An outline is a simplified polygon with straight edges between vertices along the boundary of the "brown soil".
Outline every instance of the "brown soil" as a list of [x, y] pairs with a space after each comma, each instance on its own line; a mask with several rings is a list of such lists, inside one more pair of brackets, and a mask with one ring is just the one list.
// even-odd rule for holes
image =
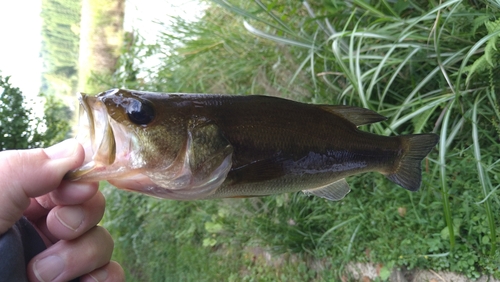
[[[465, 282], [469, 281], [482, 282], [500, 282], [500, 281], [491, 277], [483, 276], [476, 280], [473, 280], [463, 275], [450, 272], [440, 271], [414, 269], [410, 270], [394, 268], [391, 272], [390, 276], [387, 281], [392, 282]], [[339, 277], [339, 281], [346, 282], [356, 282], [360, 281], [364, 282], [377, 281], [381, 281], [380, 272], [383, 267], [381, 264], [363, 263], [350, 263], [345, 267], [344, 276]], [[293, 255], [286, 254], [277, 256], [272, 255], [271, 253], [262, 248], [256, 247], [246, 249], [257, 261], [261, 261], [278, 269], [282, 265], [288, 261], [293, 261], [299, 259]], [[325, 261], [315, 260], [311, 260], [306, 262], [309, 268], [317, 270], [320, 273], [332, 267]], [[320, 278], [318, 281], [322, 281]]]

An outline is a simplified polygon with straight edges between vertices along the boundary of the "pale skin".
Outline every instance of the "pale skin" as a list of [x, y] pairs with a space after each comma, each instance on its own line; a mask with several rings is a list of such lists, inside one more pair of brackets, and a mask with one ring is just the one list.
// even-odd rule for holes
[[5, 233], [23, 214], [33, 224], [45, 242], [47, 249], [33, 258], [28, 265], [27, 270], [30, 281], [66, 281], [79, 277], [82, 282], [124, 281], [124, 273], [122, 267], [117, 263], [110, 260], [114, 244], [110, 235], [103, 227], [97, 226], [104, 213], [105, 201], [103, 195], [98, 190], [98, 183], [91, 183], [71, 182], [62, 180], [64, 175], [70, 170], [78, 167], [84, 162], [84, 149], [74, 140], [67, 140], [49, 148], [43, 149], [0, 151], [0, 234]]

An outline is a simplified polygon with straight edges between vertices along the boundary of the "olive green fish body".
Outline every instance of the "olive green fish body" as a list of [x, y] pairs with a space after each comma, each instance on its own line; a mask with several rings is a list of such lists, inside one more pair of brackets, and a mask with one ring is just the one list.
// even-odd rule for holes
[[[232, 167], [222, 186], [210, 197], [245, 196], [263, 195], [302, 190], [323, 186], [350, 175], [370, 171], [378, 171], [389, 172], [402, 153], [402, 140], [398, 137], [386, 137], [371, 134], [358, 130], [354, 124], [343, 118], [325, 110], [320, 106], [311, 105], [265, 96], [230, 96], [215, 98], [218, 102], [204, 108], [203, 114], [216, 124], [233, 148]], [[203, 103], [199, 99], [196, 103]]]
[[380, 121], [386, 119], [371, 110], [346, 106], [311, 105], [273, 97], [190, 94], [161, 94], [123, 90], [111, 90], [96, 96], [105, 106], [109, 119], [110, 137], [129, 130], [131, 142], [116, 141], [122, 149], [116, 148], [115, 157], [100, 157], [111, 161], [90, 173], [87, 168], [74, 172], [72, 178], [96, 180], [92, 174], [98, 174], [120, 188], [137, 191], [160, 197], [180, 200], [259, 196], [289, 192], [302, 191], [332, 200], [340, 200], [350, 191], [344, 177], [364, 172], [375, 171], [382, 173], [394, 182], [413, 192], [421, 186], [421, 161], [437, 143], [437, 135], [427, 134], [387, 137], [360, 131], [356, 126]]

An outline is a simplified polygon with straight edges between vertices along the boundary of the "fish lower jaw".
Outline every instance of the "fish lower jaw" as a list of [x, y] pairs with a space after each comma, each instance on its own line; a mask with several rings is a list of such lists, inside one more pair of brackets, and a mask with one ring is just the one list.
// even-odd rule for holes
[[132, 176], [118, 177], [107, 180], [110, 184], [120, 189], [148, 194], [152, 193], [154, 189], [164, 189], [159, 187], [154, 183], [150, 179], [150, 178], [141, 173]]
[[205, 199], [207, 195], [199, 191], [194, 187], [189, 186], [178, 189], [173, 189], [170, 187], [163, 187], [155, 183], [147, 176], [143, 174], [138, 174], [131, 177], [129, 177], [110, 179], [107, 180], [110, 184], [120, 189], [124, 190], [137, 192], [158, 198], [174, 200], [194, 200]]

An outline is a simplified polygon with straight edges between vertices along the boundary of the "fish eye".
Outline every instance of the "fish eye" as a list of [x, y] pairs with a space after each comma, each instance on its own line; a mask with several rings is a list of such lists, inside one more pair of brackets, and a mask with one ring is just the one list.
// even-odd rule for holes
[[154, 119], [155, 115], [154, 109], [149, 103], [140, 101], [135, 99], [130, 99], [128, 104], [125, 109], [129, 119], [133, 123], [139, 125], [146, 125], [150, 123]]

